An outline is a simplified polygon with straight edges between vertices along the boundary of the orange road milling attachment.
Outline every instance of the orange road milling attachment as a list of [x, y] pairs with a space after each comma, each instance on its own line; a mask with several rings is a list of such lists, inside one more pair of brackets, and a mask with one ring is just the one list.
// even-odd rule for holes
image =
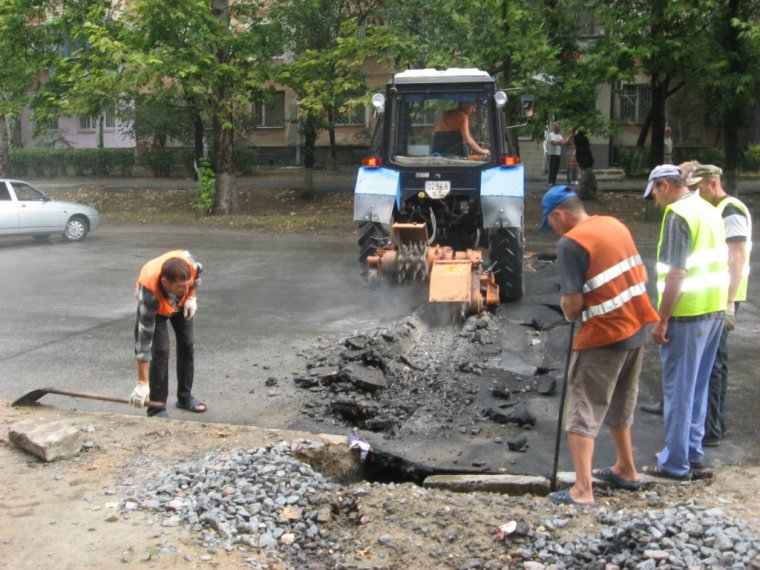
[[393, 223], [391, 230], [391, 245], [386, 248], [377, 248], [376, 255], [367, 257], [368, 269], [368, 279], [373, 282], [384, 276], [399, 283], [429, 280], [429, 303], [449, 303], [463, 305], [465, 309], [465, 314], [476, 314], [484, 310], [486, 306], [498, 304], [499, 300], [499, 288], [492, 273], [484, 269], [482, 251], [478, 249], [454, 252], [452, 248], [435, 245], [428, 245], [427, 225], [423, 223]]

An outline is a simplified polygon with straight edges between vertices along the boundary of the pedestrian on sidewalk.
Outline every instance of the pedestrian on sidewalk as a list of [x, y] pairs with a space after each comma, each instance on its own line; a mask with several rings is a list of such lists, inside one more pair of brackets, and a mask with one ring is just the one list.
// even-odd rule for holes
[[545, 143], [546, 152], [548, 156], [548, 184], [552, 186], [556, 184], [556, 180], [560, 165], [562, 153], [562, 148], [565, 144], [565, 139], [561, 133], [561, 125], [558, 123], [553, 123], [551, 132], [547, 136]]
[[[569, 395], [568, 416], [565, 426], [576, 475], [574, 486], [549, 495], [555, 504], [594, 504], [592, 477], [626, 489], [637, 489], [640, 483], [633, 456], [631, 435], [646, 337], [646, 326], [658, 318], [646, 292], [646, 271], [629, 229], [616, 218], [599, 215], [589, 216], [576, 192], [568, 186], [554, 186], [542, 198], [543, 217], [541, 230], [553, 229], [560, 239], [556, 250], [560, 273], [561, 307], [566, 320], [581, 323], [573, 344], [568, 376]], [[616, 448], [616, 460], [612, 465], [591, 471], [595, 440], [603, 423], [608, 426]]]
[[579, 127], [574, 130], [573, 138], [575, 146], [575, 153], [576, 161], [580, 170], [579, 197], [584, 200], [591, 200], [595, 198], [598, 187], [597, 181], [593, 169], [594, 163], [594, 159], [589, 140], [583, 128]]
[[735, 328], [735, 315], [741, 303], [746, 300], [751, 246], [751, 215], [746, 205], [736, 198], [727, 194], [721, 184], [722, 169], [714, 165], [699, 165], [693, 171], [687, 182], [690, 188], [697, 191], [699, 196], [715, 207], [723, 220], [728, 251], [728, 268], [729, 274], [728, 295], [725, 320], [709, 382], [709, 393], [703, 446], [718, 446], [726, 433], [727, 425], [726, 400], [728, 376], [728, 355], [727, 340], [729, 332]]
[[665, 445], [657, 455], [657, 462], [642, 469], [648, 475], [682, 480], [691, 477], [692, 467], [704, 463], [703, 441], [709, 379], [723, 326], [728, 294], [727, 256], [723, 223], [717, 210], [689, 190], [680, 170], [675, 165], [660, 165], [651, 171], [643, 199], [654, 200], [656, 205], [664, 210], [657, 252], [657, 280], [659, 321], [653, 325], [651, 332], [654, 342], [660, 345], [664, 402]]

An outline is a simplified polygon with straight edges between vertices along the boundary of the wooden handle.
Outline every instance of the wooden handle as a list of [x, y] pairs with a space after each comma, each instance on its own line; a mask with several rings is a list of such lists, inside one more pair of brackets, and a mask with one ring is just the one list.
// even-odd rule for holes
[[[47, 390], [50, 393], [74, 397], [78, 397], [112, 402], [129, 404], [130, 403], [129, 399], [102, 395], [84, 392], [76, 392], [52, 388]], [[144, 406], [155, 409], [165, 409], [165, 404], [161, 402], [157, 402], [149, 400], [146, 400]]]

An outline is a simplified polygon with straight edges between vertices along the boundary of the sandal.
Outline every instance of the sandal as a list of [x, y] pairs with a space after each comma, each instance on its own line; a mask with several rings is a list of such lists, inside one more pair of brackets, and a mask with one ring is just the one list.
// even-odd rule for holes
[[196, 399], [196, 398], [192, 396], [186, 401], [177, 401], [177, 407], [195, 413], [202, 413], [206, 412], [207, 408], [205, 404]]
[[663, 467], [658, 464], [653, 464], [655, 465], [644, 466], [641, 471], [652, 477], [665, 478], [670, 479], [678, 481], [687, 481], [691, 479], [691, 473], [687, 473], [686, 475], [677, 475], [666, 471]]
[[550, 494], [548, 497], [551, 503], [558, 505], [571, 505], [583, 507], [590, 506], [594, 506], [594, 503], [581, 503], [574, 500], [570, 494], [568, 489], [563, 489], [556, 492]]
[[612, 470], [611, 465], [603, 468], [592, 471], [593, 478], [602, 481], [608, 482], [617, 487], [629, 490], [635, 490], [641, 487], [641, 481], [628, 481], [615, 474]]

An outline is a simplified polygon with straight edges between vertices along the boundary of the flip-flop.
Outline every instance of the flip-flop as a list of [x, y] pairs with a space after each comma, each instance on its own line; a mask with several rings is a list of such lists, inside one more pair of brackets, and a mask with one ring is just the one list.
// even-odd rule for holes
[[189, 400], [184, 402], [182, 401], [177, 401], [177, 407], [195, 413], [202, 413], [206, 412], [207, 408], [205, 404], [196, 399], [195, 397], [191, 396]]
[[678, 475], [671, 473], [667, 471], [658, 464], [653, 464], [655, 465], [644, 466], [641, 471], [650, 476], [661, 478], [665, 478], [674, 480], [679, 481], [687, 481], [691, 479], [691, 473], [684, 475]]
[[595, 479], [608, 482], [617, 487], [629, 490], [635, 490], [641, 488], [641, 481], [629, 481], [624, 479], [617, 475], [612, 470], [610, 465], [605, 467], [592, 471], [592, 475]]
[[552, 493], [548, 496], [549, 500], [554, 504], [559, 505], [573, 505], [582, 507], [593, 506], [595, 503], [580, 503], [574, 500], [571, 496], [568, 489], [563, 489], [556, 492]]
[[167, 419], [170, 417], [169, 416], [165, 409], [161, 409], [152, 413], [148, 413], [147, 416], [150, 417]]

